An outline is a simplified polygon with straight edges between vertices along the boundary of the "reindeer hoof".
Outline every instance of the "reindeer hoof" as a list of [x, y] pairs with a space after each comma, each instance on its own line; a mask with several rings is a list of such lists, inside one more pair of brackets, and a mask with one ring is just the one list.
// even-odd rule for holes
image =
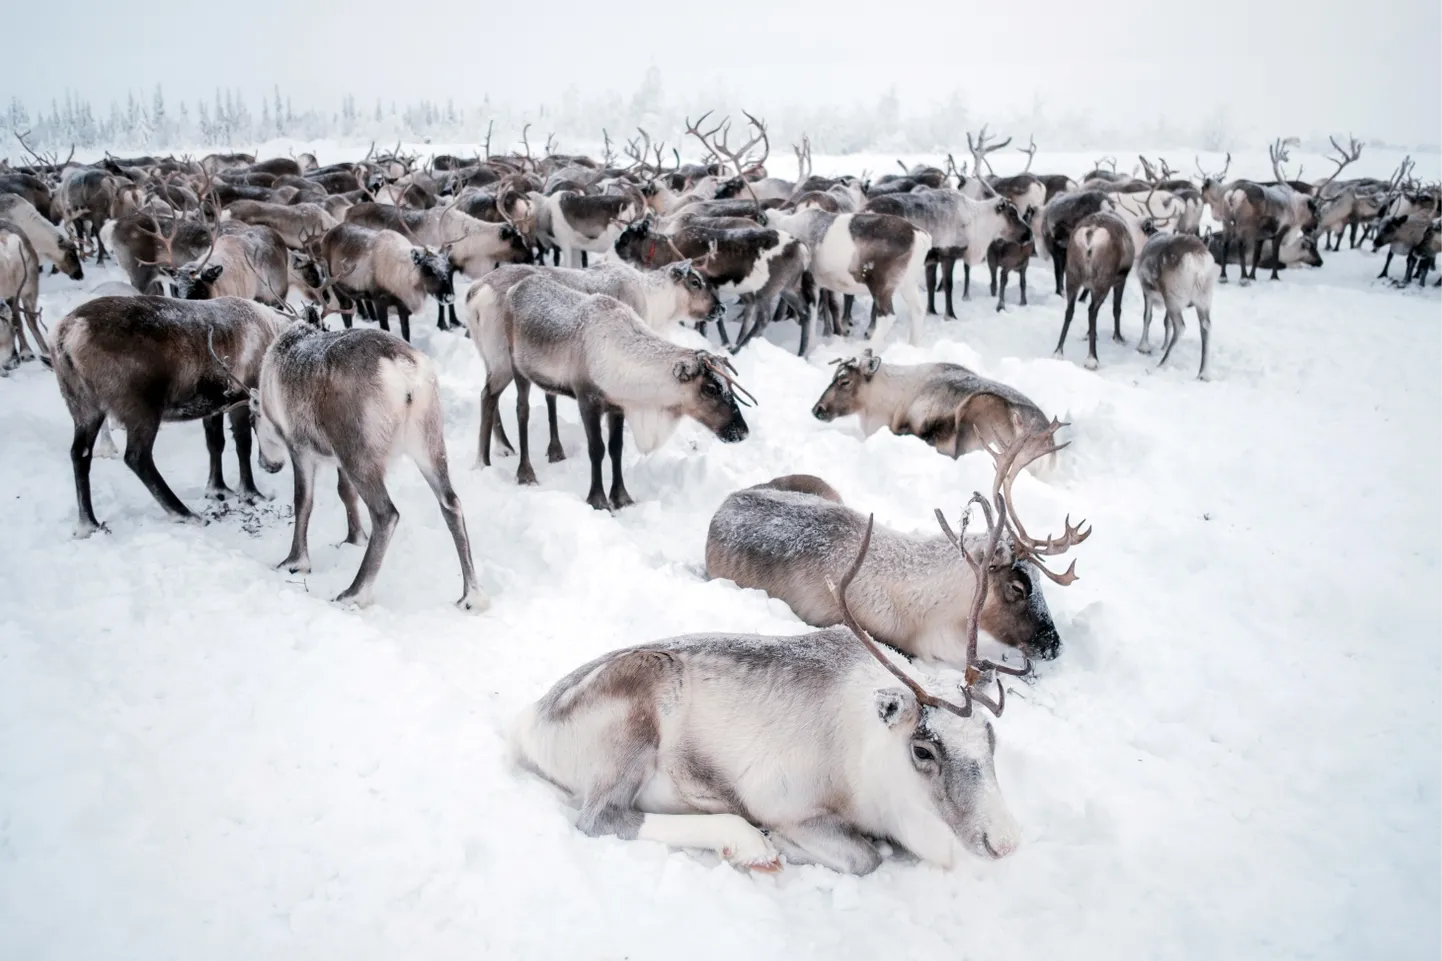
[[349, 532], [341, 544], [361, 546], [366, 544], [368, 540], [368, 536], [363, 529], [357, 528], [356, 530]]
[[1149, 355], [1154, 352], [1154, 348], [1151, 345], [1143, 344], [1138, 346], [1137, 352], [1144, 355]]
[[782, 865], [780, 855], [765, 835], [749, 824], [743, 824], [745, 831], [738, 829], [736, 833], [722, 849], [721, 854], [734, 867], [768, 873], [780, 872]]
[[273, 499], [271, 495], [266, 494], [253, 487], [247, 489], [243, 489], [238, 496], [239, 502], [246, 505], [254, 505], [264, 503]]
[[277, 569], [285, 569], [287, 572], [295, 574], [307, 574], [311, 572], [311, 564], [308, 557], [294, 558], [296, 557], [289, 557], [277, 565]]
[[612, 510], [620, 510], [627, 507], [633, 506], [635, 502], [627, 492], [623, 490], [618, 493], [614, 491], [610, 498], [610, 505]]
[[16, 365], [20, 363], [29, 362], [35, 360], [35, 355], [33, 351], [27, 347], [18, 351]]
[[594, 510], [610, 512], [611, 508], [608, 498], [603, 494], [599, 492], [592, 492], [586, 499], [587, 502]]
[[1114, 334], [1112, 338], [1113, 342], [1120, 344], [1127, 344], [1126, 340], [1120, 335]]
[[205, 499], [224, 502], [227, 497], [233, 493], [226, 485], [222, 484], [217, 486], [208, 486], [205, 491]]
[[106, 524], [92, 524], [88, 522], [81, 522], [76, 525], [72, 535], [74, 539], [85, 539], [89, 537], [94, 533], [98, 531], [109, 535], [110, 531]]
[[188, 512], [184, 514], [175, 515], [174, 519], [176, 523], [197, 527], [205, 527], [209, 522], [204, 518], [198, 515]]
[[1084, 367], [1089, 370], [1097, 370], [1099, 365], [1097, 359], [1093, 357], [1088, 357], [1084, 363]]
[[348, 590], [333, 598], [333, 602], [339, 605], [356, 609], [361, 609], [370, 606], [372, 599], [369, 594]]
[[477, 586], [468, 589], [463, 597], [456, 603], [456, 607], [461, 610], [472, 613], [480, 613], [490, 608], [491, 601], [487, 594]]
[[566, 458], [566, 453], [561, 446], [548, 448], [547, 452], [548, 462], [553, 463], [563, 462]]
[[517, 484], [523, 486], [533, 486], [539, 484], [534, 470], [529, 465], [525, 465], [517, 470]]

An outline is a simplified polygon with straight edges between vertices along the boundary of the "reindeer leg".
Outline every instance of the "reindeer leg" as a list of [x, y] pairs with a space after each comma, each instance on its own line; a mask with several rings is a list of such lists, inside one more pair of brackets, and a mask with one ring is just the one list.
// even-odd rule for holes
[[416, 459], [417, 465], [436, 498], [445, 518], [457, 552], [463, 581], [463, 595], [456, 605], [460, 609], [470, 611], [482, 611], [490, 606], [489, 598], [479, 586], [465, 520], [460, 501], [452, 486], [449, 476], [442, 417], [439, 406], [433, 406], [424, 420], [424, 449]]
[[341, 603], [352, 602], [361, 607], [369, 606], [372, 598], [372, 589], [399, 518], [399, 514], [389, 495], [384, 482], [385, 466], [384, 461], [375, 465], [367, 465], [364, 470], [356, 470], [357, 465], [342, 465], [349, 475], [354, 486], [370, 512], [372, 524], [372, 533], [355, 579], [349, 587], [334, 599]]
[[200, 524], [200, 519], [184, 505], [168, 486], [156, 467], [153, 457], [153, 448], [159, 428], [159, 416], [157, 411], [142, 420], [133, 419], [125, 424], [127, 445], [123, 461], [142, 481], [162, 508], [174, 519]]
[[225, 446], [222, 414], [216, 414], [202, 419], [209, 458], [209, 475], [205, 493], [207, 499], [223, 501], [227, 494], [232, 493], [223, 479], [223, 453]]
[[406, 343], [410, 343], [410, 314], [404, 305], [397, 303], [397, 313], [402, 334], [402, 338]]
[[96, 262], [97, 266], [104, 264], [107, 252], [105, 247], [101, 238], [101, 228], [105, 219], [102, 217], [90, 221], [90, 226], [93, 238], [96, 246], [97, 254]]
[[634, 501], [625, 488], [622, 472], [622, 454], [624, 414], [619, 411], [608, 411], [606, 415], [608, 432], [608, 450], [611, 464], [612, 482], [609, 498], [611, 510], [619, 510], [633, 505]]
[[[1254, 245], [1250, 279], [1255, 282], [1259, 264], [1261, 259], [1261, 254], [1266, 240], [1259, 235]], [[1280, 254], [1274, 243], [1274, 255]]]
[[445, 314], [445, 305], [438, 300], [437, 303], [437, 326], [438, 330], [444, 331], [448, 329]]
[[534, 485], [538, 483], [531, 461], [529, 446], [529, 419], [530, 415], [529, 394], [531, 382], [517, 373], [513, 375], [517, 393], [517, 421], [520, 459], [517, 472], [517, 482], [521, 485]]
[[235, 444], [239, 467], [240, 500], [245, 504], [270, 499], [259, 491], [255, 483], [252, 466], [252, 432], [251, 415], [248, 406], [239, 406], [230, 411], [229, 416], [231, 431]]
[[1098, 362], [1096, 350], [1097, 338], [1097, 318], [1102, 304], [1106, 297], [1106, 291], [1104, 290], [1099, 293], [1093, 291], [1090, 303], [1088, 305], [1088, 356], [1084, 366], [1088, 369], [1095, 370], [1098, 366]]
[[770, 834], [770, 840], [791, 864], [819, 864], [844, 874], [861, 875], [869, 874], [882, 863], [883, 857], [875, 845], [839, 818], [831, 815], [822, 815], [796, 825], [788, 825]]
[[991, 265], [992, 277], [991, 293], [997, 297], [997, 302], [996, 311], [1001, 313], [1004, 309], [1005, 294], [1008, 278], [1008, 270], [1005, 268], [1001, 268], [1000, 275], [1000, 287], [998, 288], [996, 277], [997, 269], [995, 265]]
[[948, 252], [943, 256], [942, 265], [942, 279], [945, 301], [945, 318], [950, 319], [957, 319], [954, 307], [954, 270], [957, 257], [952, 253]]
[[77, 499], [78, 519], [75, 533], [76, 537], [87, 537], [96, 530], [105, 529], [97, 520], [93, 511], [90, 478], [93, 448], [98, 435], [105, 422], [106, 413], [100, 409], [76, 413], [71, 451], [71, 458]]
[[1121, 331], [1121, 321], [1122, 299], [1129, 270], [1121, 272], [1119, 278], [1112, 291], [1112, 302], [1114, 318], [1114, 332], [1113, 339], [1115, 343], [1126, 344]]
[[343, 324], [345, 329], [351, 329], [353, 322], [353, 314], [357, 302], [336, 288], [335, 293]]
[[1027, 299], [1027, 281], [1026, 281], [1028, 265], [1028, 261], [1024, 261], [1018, 271], [1019, 276], [1020, 294], [1020, 306], [1028, 306]]
[[995, 259], [989, 256], [987, 262], [990, 278], [990, 283], [989, 292], [991, 296], [997, 296], [998, 270], [998, 265]]
[[347, 534], [342, 544], [361, 545], [368, 541], [361, 522], [359, 508], [359, 496], [354, 486], [344, 471], [337, 469], [337, 491], [345, 510], [347, 525]]
[[[1273, 281], [1279, 280], [1279, 271], [1281, 264], [1280, 257], [1281, 241], [1285, 231], [1280, 229], [1274, 233], [1272, 240], [1273, 246], [1273, 265], [1269, 279]], [[1254, 263], [1254, 277], [1256, 267]]]
[[963, 293], [962, 297], [963, 301], [969, 300], [969, 285], [970, 281], [971, 265], [964, 260], [962, 261], [964, 278], [963, 287]]
[[1149, 354], [1153, 351], [1149, 341], [1149, 332], [1153, 317], [1153, 304], [1151, 298], [1143, 292], [1143, 330], [1136, 352], [1143, 354]]
[[1167, 362], [1173, 349], [1181, 337], [1185, 328], [1183, 315], [1181, 309], [1175, 309], [1168, 305], [1166, 311], [1166, 319], [1169, 330], [1168, 340], [1158, 367], [1164, 366]]
[[1388, 273], [1393, 256], [1393, 251], [1389, 248], [1384, 264], [1383, 269], [1376, 279], [1383, 279], [1388, 277]]
[[1350, 225], [1350, 230], [1349, 249], [1356, 249], [1358, 242], [1358, 233], [1359, 221], [1353, 221]]
[[[312, 568], [308, 552], [308, 532], [314, 501], [314, 479], [319, 460], [308, 451], [293, 447], [290, 450], [294, 486], [293, 513], [293, 537], [290, 553], [276, 567], [292, 573], [309, 573]], [[349, 522], [352, 510], [348, 503], [347, 516]], [[340, 476], [344, 479], [344, 471], [342, 467]]]
[[[927, 314], [936, 314], [935, 301], [935, 295], [937, 287], [937, 280], [938, 264], [932, 252], [927, 255], [925, 262], [925, 281], [927, 292]], [[847, 319], [850, 320], [848, 304], [848, 312]]]
[[1063, 355], [1066, 337], [1074, 316], [1077, 298], [1077, 290], [1068, 282], [1066, 293], [1067, 303], [1062, 330], [1053, 357], [1060, 359]]
[[[851, 294], [844, 294], [842, 299], [843, 305], [843, 312], [842, 321], [849, 337], [852, 328], [853, 320], [853, 308], [855, 301], [855, 296]], [[929, 312], [935, 313], [934, 309]]]
[[610, 502], [604, 491], [602, 477], [602, 463], [606, 453], [606, 444], [601, 425], [603, 406], [600, 399], [587, 394], [577, 397], [582, 422], [587, 438], [587, 446], [591, 469], [591, 483], [586, 502], [596, 510], [610, 510]]
[[383, 300], [372, 300], [368, 299], [362, 302], [369, 305], [374, 319], [378, 322], [381, 329], [386, 332], [390, 332], [389, 317], [389, 303]]
[[1232, 232], [1228, 229], [1224, 229], [1222, 235], [1222, 251], [1220, 260], [1221, 272], [1219, 276], [1219, 283], [1228, 283], [1227, 268], [1232, 239]]
[[556, 395], [547, 393], [546, 398], [549, 434], [549, 443], [547, 451], [548, 462], [555, 463], [565, 460], [566, 455], [559, 436]]
[[1054, 247], [1052, 251], [1052, 256], [1056, 285], [1056, 296], [1062, 296], [1064, 292], [1063, 285], [1065, 270], [1067, 246], [1062, 244]]
[[1204, 381], [1208, 379], [1207, 371], [1210, 325], [1210, 308], [1205, 309], [1198, 307], [1197, 312], [1201, 341], [1201, 360], [1197, 379]]

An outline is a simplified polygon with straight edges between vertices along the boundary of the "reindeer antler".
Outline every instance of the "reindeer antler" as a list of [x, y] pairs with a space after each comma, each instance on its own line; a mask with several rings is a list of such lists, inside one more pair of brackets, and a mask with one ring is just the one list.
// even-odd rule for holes
[[984, 164], [988, 173], [995, 173], [987, 159], [987, 155], [1003, 148], [1010, 144], [1012, 138], [1008, 137], [1005, 141], [987, 146], [988, 137], [987, 130], [988, 125], [984, 124], [977, 134], [974, 143], [971, 133], [967, 132], [967, 140], [969, 149], [973, 157], [973, 168], [980, 177], [982, 168]]
[[1335, 137], [1329, 137], [1330, 144], [1339, 153], [1337, 157], [1326, 157], [1336, 165], [1336, 170], [1321, 184], [1316, 187], [1314, 191], [1315, 195], [1320, 197], [1324, 188], [1330, 185], [1344, 168], [1359, 159], [1363, 146], [1361, 142], [1349, 134], [1349, 146], [1345, 149], [1338, 143]]
[[735, 167], [759, 214], [762, 208], [759, 198], [744, 175], [749, 151], [759, 143], [764, 145], [762, 156], [751, 164], [760, 166], [769, 155], [769, 140], [764, 123], [743, 110], [749, 123], [757, 132], [756, 136], [740, 147], [733, 150], [728, 144], [730, 125], [729, 117], [710, 131], [702, 133], [699, 128], [712, 111], [708, 111], [694, 125], [686, 118], [686, 132], [697, 137], [716, 157], [730, 161]]
[[1034, 135], [1029, 135], [1029, 142], [1028, 146], [1024, 148], [1021, 147], [1013, 148], [1026, 154], [1028, 159], [1024, 168], [1023, 173], [1028, 173], [1038, 149], [1034, 142]]

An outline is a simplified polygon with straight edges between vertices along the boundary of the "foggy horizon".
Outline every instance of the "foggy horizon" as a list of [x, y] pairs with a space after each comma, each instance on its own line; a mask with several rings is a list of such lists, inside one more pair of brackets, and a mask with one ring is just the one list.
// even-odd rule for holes
[[[468, 9], [422, 0], [405, 5], [406, 30], [387, 30], [392, 13], [291, 8], [279, 0], [254, 0], [244, 17], [201, 11], [172, 19], [163, 31], [136, 30], [138, 7], [84, 3], [62, 32], [52, 28], [44, 9], [28, 4], [13, 14], [27, 43], [14, 54], [10, 95], [38, 114], [71, 91], [102, 114], [134, 92], [145, 103], [158, 83], [170, 104], [213, 102], [217, 88], [240, 91], [255, 112], [276, 87], [299, 109], [333, 113], [352, 95], [361, 115], [427, 100], [469, 111], [484, 104], [519, 115], [573, 101], [601, 127], [607, 103], [624, 109], [654, 67], [660, 74], [659, 96], [670, 107], [749, 109], [761, 115], [873, 108], [893, 92], [899, 117], [919, 116], [959, 96], [970, 121], [1000, 123], [1029, 114], [1125, 135], [1162, 124], [1189, 131], [1211, 116], [1242, 140], [1340, 133], [1397, 144], [1437, 145], [1442, 107], [1442, 11], [1434, 1], [1398, 0], [1385, 17], [1358, 18], [1352, 5], [1321, 4], [1305, 19], [1290, 5], [1219, 0], [1200, 14], [1195, 4], [1149, 11], [1143, 20], [1131, 6], [1077, 16], [1074, 7], [1050, 4], [1026, 15], [998, 5], [964, 10], [927, 0], [890, 19], [846, 10], [776, 9], [753, 0], [729, 4], [697, 19], [655, 12], [629, 17], [566, 0], [548, 5], [539, 25], [533, 8]], [[915, 29], [936, 51], [919, 51], [896, 39]]]

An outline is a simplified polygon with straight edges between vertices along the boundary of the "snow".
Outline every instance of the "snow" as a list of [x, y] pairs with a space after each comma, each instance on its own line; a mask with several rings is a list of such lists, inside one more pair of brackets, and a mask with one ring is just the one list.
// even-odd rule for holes
[[[652, 843], [584, 838], [551, 788], [507, 766], [503, 736], [513, 714], [574, 667], [608, 649], [702, 629], [795, 634], [803, 628], [781, 603], [702, 576], [709, 517], [730, 491], [789, 472], [814, 472], [883, 524], [924, 532], [991, 475], [984, 454], [951, 462], [912, 438], [861, 435], [854, 418], [823, 425], [809, 415], [838, 358], [862, 346], [823, 340], [807, 362], [794, 357], [795, 326], [783, 323], [735, 360], [743, 382], [759, 399], [746, 442], [725, 446], [690, 421], [649, 458], [627, 449], [627, 484], [638, 505], [612, 517], [585, 506], [588, 472], [575, 405], [560, 403], [566, 463], [538, 462], [539, 488], [517, 488], [514, 458], [474, 471], [481, 363], [469, 341], [419, 319], [414, 335], [440, 371], [452, 471], [492, 610], [477, 617], [455, 611], [460, 571], [439, 508], [414, 467], [396, 464], [389, 485], [402, 517], [369, 609], [358, 613], [329, 602], [354, 577], [361, 549], [343, 546], [344, 513], [323, 470], [312, 528], [314, 573], [302, 578], [272, 569], [289, 547], [289, 471], [259, 481], [276, 499], [258, 511], [220, 512], [204, 501], [205, 448], [199, 423], [166, 425], [157, 463], [181, 499], [216, 516], [204, 528], [171, 524], [120, 459], [95, 461], [94, 506], [111, 533], [74, 541], [68, 418], [50, 373], [32, 362], [0, 383], [0, 495], [7, 505], [0, 566], [10, 599], [0, 616], [0, 956], [8, 958], [918, 958], [1437, 958], [1442, 894], [1439, 551], [1442, 478], [1439, 293], [1374, 283], [1380, 257], [1343, 250], [1321, 268], [1217, 292], [1210, 384], [1195, 381], [1200, 346], [1193, 318], [1167, 369], [1135, 353], [1141, 299], [1128, 286], [1122, 346], [1100, 337], [1100, 371], [1083, 370], [1085, 323], [1075, 324], [1064, 361], [1050, 359], [1062, 316], [1047, 264], [1032, 265], [1030, 306], [996, 314], [981, 271], [956, 323], [928, 318], [922, 348], [906, 347], [900, 324], [884, 354], [888, 362], [956, 361], [1012, 385], [1072, 424], [1073, 446], [1049, 475], [1019, 479], [1017, 498], [1033, 532], [1086, 516], [1096, 533], [1076, 551], [1080, 581], [1046, 591], [1065, 646], [1033, 683], [1015, 682], [998, 729], [997, 776], [1026, 837], [1012, 858], [944, 871], [894, 860], [861, 880], [805, 866], [762, 877]], [[118, 271], [87, 268], [85, 281], [43, 278], [45, 316], [52, 322]], [[540, 450], [544, 419], [534, 391], [533, 441]], [[515, 438], [510, 393], [501, 408]]]

